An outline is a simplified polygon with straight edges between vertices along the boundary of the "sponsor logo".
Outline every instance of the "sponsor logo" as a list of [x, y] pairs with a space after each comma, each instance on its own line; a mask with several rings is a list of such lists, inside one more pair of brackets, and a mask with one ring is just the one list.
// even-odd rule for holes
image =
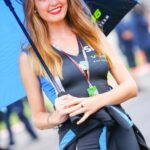
[[98, 20], [99, 20], [100, 16], [101, 18], [102, 12], [98, 9], [96, 9], [93, 14], [92, 17], [92, 21], [95, 22]]
[[108, 20], [109, 20], [110, 16], [106, 14], [100, 21], [100, 19], [102, 16], [102, 11], [100, 9], [96, 9], [93, 14], [92, 17], [91, 17], [93, 22], [97, 22], [98, 24], [101, 28], [105, 25]]
[[88, 52], [95, 51], [89, 46], [84, 46], [83, 49], [84, 51]]

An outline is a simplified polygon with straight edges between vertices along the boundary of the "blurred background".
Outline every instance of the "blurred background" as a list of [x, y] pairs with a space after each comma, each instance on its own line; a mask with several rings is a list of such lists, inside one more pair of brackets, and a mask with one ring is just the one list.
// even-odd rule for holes
[[[150, 146], [150, 99], [149, 100], [150, 94], [150, 0], [142, 0], [142, 4], [138, 6], [133, 10], [122, 20], [108, 37], [109, 41], [113, 48], [120, 56], [124, 63], [131, 73], [133, 77], [137, 83], [139, 92], [138, 96], [124, 103], [123, 106], [128, 113], [131, 117], [134, 123], [136, 124], [143, 134], [146, 140], [148, 145]], [[12, 104], [7, 107], [0, 110], [0, 147], [2, 147], [0, 150], [4, 149], [17, 150], [26, 150], [24, 149], [33, 150], [42, 150], [40, 149], [49, 150], [58, 150], [58, 140], [57, 129], [52, 129], [41, 131], [35, 128], [32, 122], [30, 109], [28, 103], [27, 98], [25, 97], [20, 100]], [[52, 106], [45, 96], [45, 105], [49, 111]], [[109, 78], [110, 85], [117, 86], [110, 75]]]

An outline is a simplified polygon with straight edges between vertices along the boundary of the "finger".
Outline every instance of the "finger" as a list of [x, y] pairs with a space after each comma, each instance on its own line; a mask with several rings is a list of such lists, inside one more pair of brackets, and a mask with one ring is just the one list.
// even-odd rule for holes
[[69, 93], [68, 96], [70, 98], [77, 98], [77, 97], [70, 95]]
[[81, 109], [81, 105], [78, 104], [78, 105], [73, 106], [68, 108], [68, 106], [66, 110], [68, 114], [74, 113], [73, 112], [78, 110]]
[[85, 113], [86, 109], [85, 108], [81, 108], [79, 109], [76, 111], [75, 111], [69, 115], [70, 117], [74, 116]]
[[64, 95], [57, 98], [57, 100], [64, 100], [69, 98], [69, 95], [67, 94], [68, 95]]
[[59, 102], [61, 101], [57, 102], [59, 101], [55, 102], [55, 106], [56, 108], [60, 108], [65, 107], [65, 102]]
[[62, 113], [60, 114], [65, 115], [67, 115], [70, 116], [68, 115], [66, 110], [64, 110], [60, 112]]
[[65, 96], [62, 96], [58, 98], [55, 100], [55, 104], [62, 104], [68, 102], [69, 99], [67, 95], [63, 95]]
[[78, 125], [84, 122], [89, 116], [88, 112], [87, 114], [86, 112], [81, 119], [77, 122], [77, 126]]
[[68, 107], [72, 107], [70, 106], [76, 105], [80, 103], [80, 100], [76, 98], [75, 99], [71, 99], [66, 105]]
[[55, 104], [58, 108], [59, 107], [66, 109], [70, 107], [67, 106], [68, 102], [70, 102], [70, 100], [64, 99], [66, 100], [61, 100], [56, 102]]
[[55, 108], [58, 109], [66, 109], [67, 108], [66, 105], [67, 102], [65, 101], [57, 101], [59, 102], [55, 102]]

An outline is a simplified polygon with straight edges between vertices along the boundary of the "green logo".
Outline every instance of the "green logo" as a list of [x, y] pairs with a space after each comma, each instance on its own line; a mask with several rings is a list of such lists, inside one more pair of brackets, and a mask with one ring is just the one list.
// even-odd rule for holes
[[92, 21], [95, 22], [101, 17], [102, 13], [99, 9], [96, 9], [93, 14], [92, 17]]
[[95, 59], [97, 57], [96, 53], [95, 55], [92, 55], [91, 58]]

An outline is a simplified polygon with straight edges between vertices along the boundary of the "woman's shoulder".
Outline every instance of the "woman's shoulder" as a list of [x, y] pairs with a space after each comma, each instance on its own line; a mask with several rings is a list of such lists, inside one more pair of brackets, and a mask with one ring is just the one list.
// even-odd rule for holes
[[23, 79], [24, 77], [24, 80], [28, 81], [34, 78], [34, 79], [38, 77], [37, 76], [34, 70], [33, 69], [28, 56], [28, 53], [24, 52], [21, 52], [19, 58], [19, 64], [20, 72]]
[[26, 61], [27, 61], [28, 55], [29, 55], [29, 51], [27, 50], [22, 50], [20, 53], [19, 58], [19, 62]]
[[29, 55], [29, 50], [25, 49], [24, 49], [22, 51], [21, 49], [21, 54], [24, 54]]
[[20, 70], [27, 70], [27, 71], [31, 70], [31, 68], [28, 55], [29, 55], [29, 51], [27, 50], [22, 50], [20, 53], [19, 58], [19, 62]]

